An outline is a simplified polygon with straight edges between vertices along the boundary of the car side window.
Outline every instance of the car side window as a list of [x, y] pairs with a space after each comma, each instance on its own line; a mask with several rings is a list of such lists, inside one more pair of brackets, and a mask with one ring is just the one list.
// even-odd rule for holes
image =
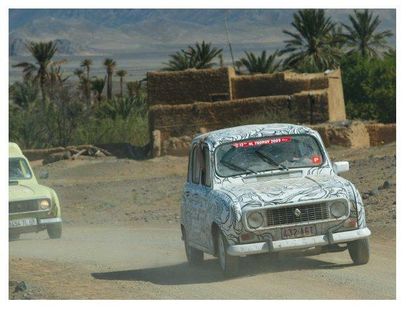
[[203, 172], [201, 178], [201, 183], [206, 186], [210, 187], [211, 185], [211, 177], [210, 173], [211, 169], [210, 162], [210, 157], [209, 148], [205, 146], [202, 150], [204, 161]]
[[192, 168], [193, 162], [192, 164], [193, 156], [193, 147], [191, 147], [189, 153], [188, 167], [187, 174], [187, 182], [192, 182]]
[[199, 153], [200, 147], [197, 145], [195, 145], [192, 154], [192, 161], [191, 178], [193, 183], [198, 184], [200, 183], [201, 173], [201, 161], [200, 163], [201, 158], [200, 151]]

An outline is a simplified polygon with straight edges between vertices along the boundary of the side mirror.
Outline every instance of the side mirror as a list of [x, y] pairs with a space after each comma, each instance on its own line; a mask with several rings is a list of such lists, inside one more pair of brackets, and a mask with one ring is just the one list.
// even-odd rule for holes
[[347, 161], [340, 161], [338, 162], [334, 162], [333, 165], [333, 169], [336, 174], [338, 174], [349, 171], [349, 162]]

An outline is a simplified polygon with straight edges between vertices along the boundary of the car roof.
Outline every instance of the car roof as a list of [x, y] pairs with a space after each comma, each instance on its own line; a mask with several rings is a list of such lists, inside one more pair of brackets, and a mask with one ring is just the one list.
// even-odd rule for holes
[[9, 143], [9, 157], [20, 157], [24, 156], [20, 148], [16, 143], [10, 142]]
[[320, 137], [318, 133], [310, 128], [305, 126], [282, 123], [275, 123], [269, 124], [246, 125], [222, 129], [202, 134], [195, 137], [193, 142], [205, 141], [214, 148], [221, 144], [231, 142], [248, 139], [287, 135], [304, 134], [312, 135], [320, 139]]

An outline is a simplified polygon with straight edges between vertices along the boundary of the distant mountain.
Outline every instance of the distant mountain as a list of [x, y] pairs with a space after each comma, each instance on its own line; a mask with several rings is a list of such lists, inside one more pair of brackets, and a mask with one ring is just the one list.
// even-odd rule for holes
[[[279, 45], [283, 40], [282, 30], [290, 27], [294, 10], [263, 10], [259, 9], [243, 10], [220, 10], [206, 9], [202, 10], [150, 9], [133, 9], [129, 10], [119, 9], [11, 9], [9, 13], [10, 55], [22, 55], [25, 40], [59, 40], [62, 53], [71, 54], [104, 53], [112, 51], [151, 50], [156, 50], [158, 45], [171, 45], [180, 46], [203, 40], [219, 44], [226, 44], [225, 17], [228, 24], [230, 38], [233, 44], [239, 44], [250, 43]], [[395, 32], [395, 10], [376, 10], [382, 21], [382, 29], [389, 29]], [[329, 14], [337, 21], [346, 21], [351, 10], [328, 10]], [[390, 44], [395, 44], [393, 38]]]
[[[63, 56], [66, 55], [71, 55], [91, 53], [94, 50], [90, 48], [85, 48], [78, 44], [73, 43], [67, 39], [55, 39], [54, 42], [55, 42], [58, 54]], [[11, 37], [9, 41], [9, 56], [22, 56], [29, 55], [26, 44], [30, 41], [27, 39], [23, 39], [20, 37]]]

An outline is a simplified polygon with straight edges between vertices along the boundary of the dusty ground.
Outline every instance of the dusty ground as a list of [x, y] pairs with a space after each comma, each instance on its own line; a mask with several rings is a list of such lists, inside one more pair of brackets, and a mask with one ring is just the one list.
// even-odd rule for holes
[[[181, 190], [186, 177], [187, 157], [164, 157], [145, 161], [119, 160], [112, 158], [57, 162], [46, 166], [35, 164], [36, 173], [46, 169], [49, 173], [49, 178], [39, 182], [54, 188], [59, 195], [63, 209], [64, 228], [62, 240], [49, 240], [45, 232], [23, 235], [19, 241], [10, 242], [10, 299], [192, 299], [249, 298], [268, 299], [311, 298], [394, 299], [396, 291], [395, 223], [396, 191], [395, 143], [383, 146], [359, 150], [330, 148], [331, 159], [350, 161], [351, 170], [343, 176], [354, 182], [363, 194], [369, 226], [373, 233], [371, 240], [371, 259], [368, 265], [353, 266], [347, 252], [333, 253], [309, 257], [252, 257], [242, 259], [240, 276], [233, 279], [224, 279], [219, 271], [216, 259], [208, 256], [203, 267], [189, 267], [186, 262], [179, 230], [179, 203]], [[27, 288], [15, 293], [16, 285], [23, 280]]]

